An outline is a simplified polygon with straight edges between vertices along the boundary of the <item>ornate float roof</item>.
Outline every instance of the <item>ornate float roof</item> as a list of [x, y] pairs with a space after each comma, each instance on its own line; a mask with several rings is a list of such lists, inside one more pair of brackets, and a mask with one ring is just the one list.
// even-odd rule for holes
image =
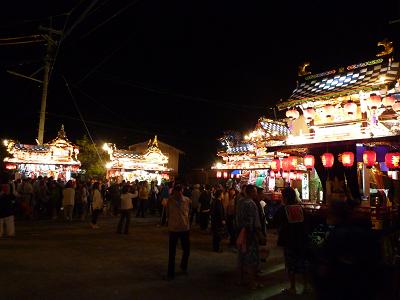
[[300, 104], [309, 101], [326, 100], [341, 96], [351, 95], [361, 91], [366, 92], [373, 90], [381, 89], [393, 86], [398, 78], [400, 73], [400, 63], [387, 58], [380, 58], [374, 60], [330, 70], [322, 73], [305, 76], [298, 84], [289, 99], [278, 104], [278, 108], [282, 109]]

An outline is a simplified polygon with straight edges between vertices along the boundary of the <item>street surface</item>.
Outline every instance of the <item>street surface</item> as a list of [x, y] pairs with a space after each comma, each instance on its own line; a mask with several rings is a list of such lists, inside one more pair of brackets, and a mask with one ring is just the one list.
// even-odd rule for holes
[[[13, 239], [0, 239], [0, 299], [175, 299], [258, 299], [311, 299], [301, 296], [291, 297], [280, 295], [280, 290], [288, 285], [284, 270], [282, 251], [276, 247], [276, 234], [269, 233], [268, 242], [272, 249], [267, 262], [262, 265], [264, 272], [261, 279], [265, 287], [252, 291], [235, 285], [236, 254], [224, 244], [224, 253], [215, 253], [211, 251], [211, 236], [200, 232], [195, 226], [191, 233], [191, 255], [189, 261], [189, 276], [177, 273], [176, 280], [169, 282], [162, 279], [166, 272], [168, 252], [168, 234], [165, 227], [157, 227], [157, 218], [133, 219], [129, 235], [117, 235], [116, 230], [117, 218], [101, 216], [98, 223], [101, 228], [94, 230], [90, 228], [88, 223], [76, 221], [69, 223], [58, 221], [20, 221], [16, 223], [17, 236]], [[177, 255], [177, 271], [181, 252], [178, 248]]]

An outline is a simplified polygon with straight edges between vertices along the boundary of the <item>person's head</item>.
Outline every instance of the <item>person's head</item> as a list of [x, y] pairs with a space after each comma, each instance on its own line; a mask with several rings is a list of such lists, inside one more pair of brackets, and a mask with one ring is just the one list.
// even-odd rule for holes
[[122, 189], [122, 194], [124, 194], [128, 193], [128, 192], [130, 188], [130, 186], [128, 185], [124, 185]]
[[254, 185], [250, 184], [248, 185], [247, 185], [245, 189], [245, 193], [247, 197], [253, 199], [254, 201], [257, 197], [257, 193], [256, 188]]
[[290, 205], [295, 204], [297, 203], [296, 198], [296, 194], [294, 189], [290, 187], [287, 187], [282, 190], [282, 195], [283, 201], [285, 205]]
[[178, 184], [176, 184], [173, 189], [172, 194], [176, 196], [182, 196], [183, 189], [182, 185]]
[[73, 187], [73, 183], [72, 180], [70, 180], [66, 183], [65, 188], [72, 188]]
[[100, 183], [97, 181], [93, 183], [93, 189], [95, 189], [99, 190], [100, 186]]
[[235, 188], [231, 187], [229, 190], [229, 195], [230, 197], [234, 197], [236, 195], [236, 191]]
[[215, 198], [221, 200], [222, 199], [223, 191], [224, 190], [218, 189], [215, 193]]

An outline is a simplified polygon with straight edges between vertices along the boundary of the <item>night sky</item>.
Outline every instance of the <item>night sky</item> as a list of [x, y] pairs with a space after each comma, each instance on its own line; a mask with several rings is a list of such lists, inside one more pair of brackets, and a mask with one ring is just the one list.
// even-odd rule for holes
[[[273, 1], [216, 1], [117, 0], [21, 1], [2, 1], [0, 12], [0, 38], [39, 33], [38, 25], [49, 26], [49, 16], [53, 16], [53, 26], [60, 31], [67, 20], [66, 37], [59, 48], [50, 83], [46, 124], [45, 141], [54, 138], [61, 124], [65, 124], [68, 136], [72, 142], [86, 133], [64, 81], [64, 76], [95, 141], [115, 142], [120, 148], [145, 140], [157, 133], [160, 140], [182, 149], [187, 155], [187, 167], [207, 167], [215, 160], [216, 140], [225, 130], [251, 130], [261, 115], [272, 117], [271, 107], [282, 98], [286, 99], [296, 86], [298, 64], [310, 60], [312, 73], [373, 59], [378, 51], [376, 43], [386, 37], [395, 41], [395, 51], [399, 53], [399, 41], [400, 23], [388, 24], [400, 17], [400, 1], [376, 1], [369, 4], [365, 1]], [[0, 46], [0, 68], [2, 115], [0, 119], [1, 137], [14, 138], [25, 143], [35, 143], [39, 117], [41, 90], [37, 83], [10, 75], [5, 70], [13, 70], [29, 75], [39, 68], [45, 52], [45, 45]], [[64, 14], [74, 8], [68, 19]], [[93, 4], [92, 9], [85, 15], [85, 10]]]

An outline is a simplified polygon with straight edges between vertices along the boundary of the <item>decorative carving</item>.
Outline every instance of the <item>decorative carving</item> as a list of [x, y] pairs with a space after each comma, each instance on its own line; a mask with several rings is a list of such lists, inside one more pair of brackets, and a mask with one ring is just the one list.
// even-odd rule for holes
[[306, 68], [310, 66], [310, 62], [304, 62], [303, 64], [299, 66], [298, 71], [298, 76], [303, 76], [311, 74], [311, 72], [307, 70], [308, 69]]
[[383, 46], [384, 48], [385, 49], [375, 55], [378, 57], [383, 56], [385, 56], [391, 54], [393, 51], [394, 50], [393, 43], [386, 38], [386, 39], [383, 40], [377, 43], [377, 46]]

